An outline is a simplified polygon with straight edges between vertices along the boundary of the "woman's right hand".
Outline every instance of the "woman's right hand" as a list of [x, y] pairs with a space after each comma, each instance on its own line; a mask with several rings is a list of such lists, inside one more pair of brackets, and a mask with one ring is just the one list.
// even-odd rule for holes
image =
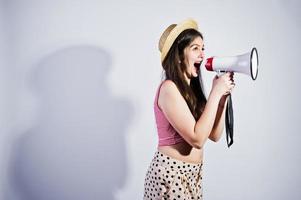
[[224, 96], [225, 95], [229, 95], [232, 91], [235, 86], [234, 79], [233, 80], [234, 73], [232, 72], [227, 72], [219, 77], [217, 76], [214, 77], [212, 85], [212, 91], [220, 97]]

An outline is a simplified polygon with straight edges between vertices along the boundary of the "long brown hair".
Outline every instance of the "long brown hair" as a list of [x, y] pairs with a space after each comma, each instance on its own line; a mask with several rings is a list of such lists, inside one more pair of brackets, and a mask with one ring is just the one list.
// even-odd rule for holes
[[168, 53], [162, 63], [163, 68], [165, 71], [165, 79], [173, 81], [175, 83], [181, 94], [184, 98], [192, 114], [196, 120], [198, 120], [204, 108], [207, 101], [203, 91], [202, 86], [199, 80], [199, 77], [192, 77], [189, 85], [185, 79], [184, 73], [187, 73], [187, 67], [184, 61], [185, 57], [184, 56], [184, 49], [191, 44], [191, 43], [195, 38], [200, 37], [203, 39], [203, 37], [201, 33], [194, 29], [187, 29], [182, 32], [177, 38], [174, 42]]

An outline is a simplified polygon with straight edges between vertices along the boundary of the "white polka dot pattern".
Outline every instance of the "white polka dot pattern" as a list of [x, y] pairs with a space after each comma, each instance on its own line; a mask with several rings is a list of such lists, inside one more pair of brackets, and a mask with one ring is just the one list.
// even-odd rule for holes
[[189, 163], [177, 160], [167, 156], [162, 153], [157, 151], [150, 165], [145, 178], [144, 189], [144, 200], [159, 200], [163, 199], [180, 200], [202, 200], [202, 163], [198, 164]]

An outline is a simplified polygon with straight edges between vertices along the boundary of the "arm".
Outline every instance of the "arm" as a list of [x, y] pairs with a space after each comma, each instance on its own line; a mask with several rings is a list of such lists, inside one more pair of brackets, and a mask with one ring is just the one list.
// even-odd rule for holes
[[168, 120], [175, 129], [184, 139], [187, 142], [192, 146], [199, 149], [203, 147], [203, 146], [210, 134], [214, 125], [215, 120], [217, 112], [218, 105], [222, 95], [223, 90], [211, 90], [210, 94], [203, 112], [200, 118], [196, 121], [190, 111], [186, 102], [180, 93], [175, 84], [171, 81], [165, 81], [161, 86], [159, 98], [158, 102], [159, 106], [165, 115]]
[[209, 139], [215, 142], [219, 141], [219, 139], [220, 139], [224, 129], [225, 119], [225, 113], [227, 102], [227, 96], [223, 96], [219, 104], [218, 109], [215, 120], [212, 130], [209, 136]]
[[[186, 102], [180, 93], [176, 85], [171, 81], [166, 81], [162, 84], [159, 95], [158, 104], [167, 119], [174, 128], [184, 139], [188, 143], [194, 148], [201, 149], [205, 143], [209, 136], [212, 131], [214, 124], [216, 120], [216, 116], [218, 112], [218, 108], [219, 102], [224, 95], [228, 94], [234, 86], [233, 81], [231, 78], [231, 73], [226, 73], [220, 77], [216, 77], [213, 79], [213, 83], [211, 91], [208, 97], [207, 102], [204, 109], [202, 114], [198, 120], [195, 120]], [[220, 119], [224, 118], [223, 115]], [[216, 129], [222, 129], [221, 127]], [[220, 123], [216, 123], [217, 125]]]

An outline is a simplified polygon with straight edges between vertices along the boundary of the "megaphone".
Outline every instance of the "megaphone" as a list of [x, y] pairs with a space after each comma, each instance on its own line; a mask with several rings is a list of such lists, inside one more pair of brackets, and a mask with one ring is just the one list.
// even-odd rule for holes
[[[249, 52], [241, 55], [228, 57], [218, 57], [214, 56], [214, 57], [207, 58], [205, 62], [205, 66], [208, 71], [216, 71], [220, 76], [224, 72], [237, 72], [245, 74], [250, 76], [254, 80], [256, 80], [258, 73], [258, 63], [259, 65], [258, 57], [258, 53], [255, 47]], [[226, 110], [225, 124], [226, 126], [226, 137], [228, 148], [233, 144], [234, 126], [234, 119], [233, 115], [232, 98], [230, 93], [227, 98], [228, 98]]]
[[225, 72], [237, 72], [245, 74], [251, 76], [252, 80], [256, 80], [258, 73], [258, 64], [259, 66], [258, 54], [257, 50], [254, 46], [250, 52], [240, 55], [237, 56], [221, 57], [214, 56], [206, 59], [205, 66], [208, 71]]

